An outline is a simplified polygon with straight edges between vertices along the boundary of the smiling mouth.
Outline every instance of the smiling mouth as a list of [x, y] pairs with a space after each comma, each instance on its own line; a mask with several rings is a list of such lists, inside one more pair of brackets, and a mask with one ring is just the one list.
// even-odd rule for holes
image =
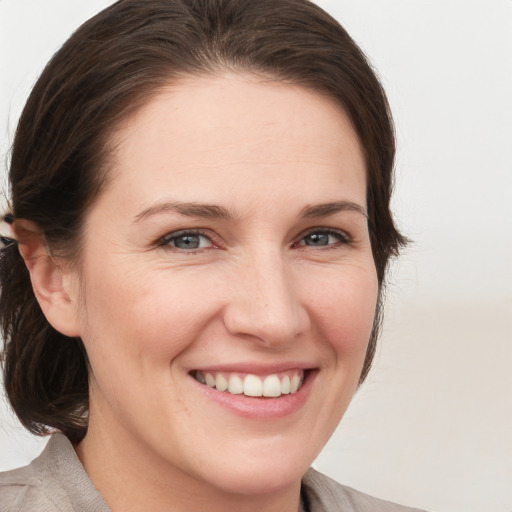
[[210, 371], [212, 372], [196, 370], [191, 372], [192, 377], [200, 383], [211, 388], [215, 388], [219, 391], [237, 395], [244, 395], [248, 397], [254, 397], [277, 398], [283, 395], [291, 395], [296, 393], [301, 387], [307, 375], [307, 371], [300, 369], [286, 371], [262, 376], [232, 372]]

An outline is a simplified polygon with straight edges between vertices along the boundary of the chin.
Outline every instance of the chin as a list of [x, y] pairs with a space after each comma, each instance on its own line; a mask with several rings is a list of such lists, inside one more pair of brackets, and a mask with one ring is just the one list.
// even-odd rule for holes
[[274, 438], [274, 442], [266, 443], [256, 442], [252, 449], [238, 450], [234, 447], [220, 461], [203, 476], [208, 479], [212, 485], [225, 492], [243, 495], [260, 495], [278, 493], [290, 488], [296, 488], [300, 486], [300, 481], [314, 460], [316, 453], [307, 453], [307, 449], [299, 449], [300, 445], [307, 447], [307, 443], [300, 444], [290, 439], [276, 444]]
[[289, 464], [276, 463], [272, 460], [261, 464], [248, 461], [226, 470], [221, 470], [216, 474], [213, 485], [224, 492], [248, 496], [252, 495], [256, 496], [269, 495], [286, 491], [287, 489], [299, 487], [301, 480], [310, 465], [308, 464], [303, 467], [299, 467], [293, 463]]

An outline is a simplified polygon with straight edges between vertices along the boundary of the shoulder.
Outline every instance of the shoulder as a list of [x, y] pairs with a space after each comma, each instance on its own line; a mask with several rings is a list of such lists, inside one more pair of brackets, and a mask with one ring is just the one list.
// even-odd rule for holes
[[0, 473], [0, 494], [2, 498], [0, 502], [0, 512], [8, 512], [22, 510], [59, 510], [51, 496], [54, 485], [52, 485], [51, 478], [39, 469], [38, 459], [35, 459], [32, 463], [25, 467], [6, 472]]
[[303, 490], [308, 500], [311, 512], [336, 512], [340, 510], [348, 512], [423, 512], [418, 509], [407, 507], [379, 499], [368, 495], [346, 486], [340, 484], [328, 477], [310, 468], [303, 480]]
[[28, 466], [0, 474], [0, 512], [28, 511], [47, 512], [54, 511], [65, 512], [77, 510], [86, 510], [102, 512], [110, 511], [102, 498], [89, 479], [75, 452], [73, 447], [66, 437], [61, 434], [53, 434], [40, 456], [33, 460]]

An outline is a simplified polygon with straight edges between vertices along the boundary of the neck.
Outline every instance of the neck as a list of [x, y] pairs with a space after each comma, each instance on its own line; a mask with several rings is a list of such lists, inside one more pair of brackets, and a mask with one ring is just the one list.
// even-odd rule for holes
[[184, 512], [199, 510], [206, 512], [224, 512], [231, 509], [240, 512], [297, 512], [300, 508], [300, 480], [277, 490], [255, 489], [250, 492], [237, 493], [205, 481], [164, 460], [157, 454], [153, 454], [148, 446], [139, 444], [127, 433], [119, 430], [113, 438], [101, 429], [95, 429], [91, 423], [87, 436], [76, 448], [77, 454], [93, 483], [113, 512], [128, 512], [142, 510]]

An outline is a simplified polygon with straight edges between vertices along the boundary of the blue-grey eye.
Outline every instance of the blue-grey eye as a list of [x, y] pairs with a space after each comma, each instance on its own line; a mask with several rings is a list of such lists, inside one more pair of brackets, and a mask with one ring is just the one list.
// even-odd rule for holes
[[173, 241], [173, 245], [178, 248], [183, 249], [195, 249], [199, 248], [200, 244], [200, 235], [181, 235], [183, 236], [176, 237]]
[[329, 239], [330, 235], [328, 233], [316, 232], [317, 233], [312, 233], [304, 237], [304, 241], [305, 245], [312, 246], [324, 246], [329, 245]]
[[347, 237], [343, 233], [339, 233], [335, 231], [315, 231], [310, 233], [303, 237], [301, 245], [304, 245], [312, 247], [322, 247], [332, 245], [338, 243], [347, 242]]
[[164, 241], [166, 245], [169, 245], [178, 249], [185, 250], [193, 250], [205, 248], [211, 246], [212, 244], [208, 237], [200, 233], [190, 232], [181, 232], [172, 234], [166, 237]]

